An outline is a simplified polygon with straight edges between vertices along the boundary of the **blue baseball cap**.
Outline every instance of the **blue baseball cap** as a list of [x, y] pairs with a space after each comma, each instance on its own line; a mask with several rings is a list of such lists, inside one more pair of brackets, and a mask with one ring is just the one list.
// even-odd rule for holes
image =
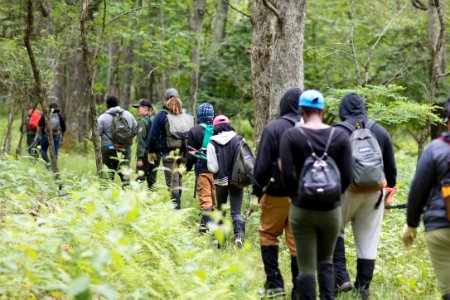
[[299, 102], [299, 106], [303, 107], [307, 107], [324, 110], [325, 105], [324, 98], [322, 94], [319, 91], [315, 90], [306, 90], [300, 95]]

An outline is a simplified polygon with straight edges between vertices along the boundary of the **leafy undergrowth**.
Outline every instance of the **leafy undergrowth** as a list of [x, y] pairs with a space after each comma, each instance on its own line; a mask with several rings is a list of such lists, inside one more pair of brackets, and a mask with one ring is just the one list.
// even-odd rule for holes
[[227, 244], [220, 250], [213, 248], [210, 236], [199, 236], [196, 226], [189, 222], [193, 209], [174, 210], [166, 200], [167, 193], [148, 193], [135, 182], [127, 192], [113, 185], [102, 188], [98, 182], [89, 177], [81, 178], [75, 175], [64, 174], [64, 190], [57, 195], [51, 174], [30, 161], [0, 160], [0, 182], [1, 230], [2, 242], [0, 246], [0, 293], [2, 298], [33, 298], [46, 299], [75, 297], [81, 299], [96, 297], [123, 299], [157, 298], [162, 299], [237, 299], [254, 298], [258, 280], [254, 266], [259, 265], [254, 256], [245, 254], [252, 248], [238, 250]]
[[[63, 152], [59, 159], [64, 189], [58, 193], [51, 173], [38, 161], [24, 157], [19, 161], [8, 158], [0, 158], [0, 251], [0, 299], [206, 299], [257, 299], [257, 290], [262, 287], [265, 279], [258, 242], [259, 212], [255, 212], [247, 221], [245, 249], [237, 249], [233, 246], [228, 214], [226, 219], [225, 244], [221, 249], [214, 248], [209, 235], [203, 236], [198, 235], [198, 202], [192, 198], [193, 175], [183, 177], [182, 211], [173, 211], [161, 172], [158, 177], [158, 191], [150, 194], [134, 182], [129, 190], [123, 191], [116, 184], [98, 182], [93, 176], [93, 159]], [[401, 230], [405, 221], [405, 210], [395, 210], [385, 217], [374, 276], [371, 288], [371, 299], [440, 299], [424, 236], [423, 227], [419, 231], [418, 238], [412, 247], [405, 249], [400, 240]], [[405, 202], [416, 160], [408, 151], [396, 152], [399, 191], [396, 195], [397, 203]], [[282, 237], [279, 260], [287, 291], [291, 290], [290, 257]], [[346, 247], [349, 273], [354, 281], [356, 271], [356, 259], [351, 227], [347, 226]], [[338, 295], [337, 299], [359, 299], [353, 292]], [[243, 212], [248, 206], [246, 195]]]

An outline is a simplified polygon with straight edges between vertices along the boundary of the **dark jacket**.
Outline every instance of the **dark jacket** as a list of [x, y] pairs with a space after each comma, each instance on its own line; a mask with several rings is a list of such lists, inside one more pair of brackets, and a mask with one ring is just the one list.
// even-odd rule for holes
[[147, 158], [147, 140], [148, 134], [151, 128], [152, 124], [153, 117], [145, 114], [139, 122], [137, 132], [137, 145], [136, 156], [138, 160], [143, 160]]
[[148, 144], [147, 148], [149, 153], [155, 153], [160, 152], [163, 154], [169, 154], [170, 150], [167, 145], [166, 132], [166, 124], [167, 114], [168, 114], [167, 110], [163, 109], [162, 111], [158, 112], [155, 116], [150, 130], [147, 138]]
[[[198, 150], [200, 150], [202, 146], [205, 130], [204, 126], [198, 125], [192, 128], [191, 128], [188, 134], [187, 145]], [[203, 173], [210, 173], [208, 170], [206, 161], [199, 159], [189, 154], [192, 149], [187, 148], [187, 161], [186, 165], [187, 171], [191, 171], [194, 165], [197, 163], [197, 170], [198, 174]], [[212, 121], [204, 123], [211, 125]], [[201, 151], [206, 154], [206, 149]]]
[[[54, 112], [55, 113], [58, 115], [60, 123], [61, 131], [61, 132], [63, 135], [66, 130], [66, 127], [64, 119], [59, 110]], [[45, 123], [45, 119], [43, 113], [42, 113], [39, 121], [38, 126], [42, 128], [42, 135], [45, 135], [46, 133], [45, 128], [46, 124]]]
[[[291, 199], [292, 204], [305, 209], [318, 210], [330, 210], [340, 206], [340, 201], [330, 202], [332, 201], [325, 201], [303, 202], [299, 201], [297, 193], [298, 189], [299, 176], [302, 170], [305, 160], [311, 155], [311, 151], [304, 136], [298, 128], [289, 128], [281, 138], [280, 147], [280, 157], [282, 164], [282, 179]], [[351, 146], [347, 135], [344, 129], [336, 128], [328, 150], [328, 154], [335, 162], [340, 172], [341, 178], [341, 189], [342, 193], [346, 190], [351, 181], [352, 171], [349, 162], [351, 159]], [[320, 156], [323, 154], [332, 128], [328, 128], [315, 130], [303, 127], [303, 129], [316, 154]]]
[[450, 133], [444, 133], [442, 139], [433, 140], [423, 153], [419, 161], [414, 178], [411, 185], [408, 197], [407, 221], [408, 227], [419, 227], [420, 217], [425, 208], [423, 219], [426, 231], [441, 228], [450, 228], [450, 222], [447, 218], [447, 213], [444, 200], [441, 191], [441, 182], [443, 178], [450, 179]]
[[[384, 171], [388, 187], [394, 187], [396, 184], [397, 171], [392, 143], [389, 133], [379, 124], [376, 123], [372, 126], [371, 131], [377, 140], [382, 152], [383, 157]], [[348, 123], [354, 127], [357, 122], [368, 122], [365, 105], [360, 96], [354, 93], [349, 93], [343, 97], [339, 107], [339, 114], [342, 121]], [[352, 132], [345, 128], [345, 130], [350, 136]], [[344, 128], [341, 125], [337, 127]]]
[[[263, 130], [260, 142], [253, 172], [253, 192], [256, 196], [261, 197], [263, 193], [263, 189], [267, 186], [265, 191], [268, 195], [278, 197], [284, 197], [289, 195], [282, 184], [279, 170], [277, 164], [279, 153], [279, 148], [281, 137], [287, 129], [294, 126], [300, 119], [298, 112], [298, 105], [301, 92], [300, 88], [291, 88], [282, 96], [280, 103], [280, 109], [279, 118], [268, 123]], [[269, 182], [272, 177], [275, 182]]]

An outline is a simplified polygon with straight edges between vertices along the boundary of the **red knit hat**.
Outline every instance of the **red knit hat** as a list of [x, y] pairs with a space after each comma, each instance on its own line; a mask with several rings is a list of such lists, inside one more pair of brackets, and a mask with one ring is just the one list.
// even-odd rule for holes
[[231, 123], [227, 117], [223, 115], [218, 115], [220, 116], [215, 117], [213, 121], [213, 125], [215, 126], [221, 124], [231, 124]]

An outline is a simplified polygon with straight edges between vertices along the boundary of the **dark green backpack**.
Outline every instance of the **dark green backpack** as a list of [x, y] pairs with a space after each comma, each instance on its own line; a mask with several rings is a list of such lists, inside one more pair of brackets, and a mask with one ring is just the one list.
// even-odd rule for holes
[[133, 145], [133, 139], [136, 133], [132, 131], [126, 119], [123, 115], [123, 111], [119, 112], [110, 114], [113, 116], [112, 129], [112, 136], [111, 138], [115, 148], [124, 148]]

